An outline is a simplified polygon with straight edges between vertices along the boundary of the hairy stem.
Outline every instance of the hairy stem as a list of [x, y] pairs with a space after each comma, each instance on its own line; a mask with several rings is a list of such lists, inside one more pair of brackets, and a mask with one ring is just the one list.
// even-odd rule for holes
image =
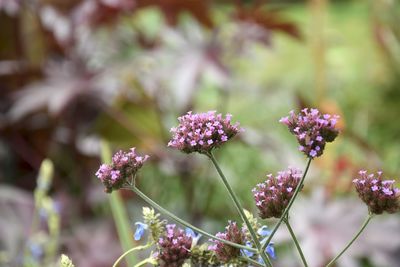
[[370, 213], [368, 217], [366, 219], [357, 233], [352, 239], [340, 253], [325, 266], [327, 267], [332, 266], [336, 261], [336, 260], [340, 258], [344, 253], [354, 242], [360, 235], [366, 227], [370, 221], [373, 217], [373, 214]]
[[133, 191], [134, 192], [146, 202], [160, 212], [169, 217], [173, 220], [182, 225], [192, 229], [196, 232], [201, 233], [201, 234], [210, 238], [240, 249], [245, 249], [254, 252], [258, 252], [256, 249], [252, 248], [226, 240], [217, 237], [211, 234], [192, 225], [184, 220], [181, 219], [172, 213], [162, 207], [151, 199], [137, 188], [138, 187], [132, 186], [128, 186], [130, 187], [124, 187], [124, 189], [129, 189]]
[[287, 215], [299, 192], [303, 186], [304, 181], [308, 171], [310, 165], [312, 160], [312, 158], [309, 158], [305, 170], [301, 179], [292, 197], [282, 215], [277, 223], [274, 227], [270, 235], [263, 245], [263, 249], [265, 249], [272, 239], [276, 232], [280, 226], [282, 222]]
[[307, 267], [308, 267], [308, 265], [304, 255], [296, 237], [292, 228], [287, 217], [284, 220], [285, 223], [295, 244], [304, 266]]
[[249, 232], [256, 246], [258, 251], [264, 262], [266, 264], [269, 266], [273, 266], [268, 256], [262, 248], [261, 244], [257, 237], [256, 233], [252, 227], [251, 224], [246, 216], [242, 207], [236, 195], [229, 184], [218, 163], [212, 153], [211, 152], [206, 155], [210, 158], [214, 165], [218, 173], [222, 180], [224, 185], [229, 193], [229, 194], [235, 205], [242, 219], [246, 225]]

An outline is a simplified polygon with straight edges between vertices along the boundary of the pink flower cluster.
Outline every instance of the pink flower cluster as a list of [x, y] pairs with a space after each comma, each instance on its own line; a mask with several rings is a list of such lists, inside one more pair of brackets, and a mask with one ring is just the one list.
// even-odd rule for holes
[[325, 147], [326, 142], [333, 142], [337, 136], [339, 132], [335, 127], [339, 116], [337, 115], [322, 114], [316, 109], [310, 109], [306, 108], [296, 115], [292, 110], [289, 116], [281, 118], [280, 122], [288, 126], [291, 133], [295, 135], [300, 145], [299, 150], [303, 152], [308, 158], [313, 158], [321, 156]]
[[400, 210], [400, 202], [399, 204], [400, 190], [394, 187], [395, 180], [382, 180], [382, 172], [380, 171], [375, 174], [367, 174], [367, 171], [361, 170], [358, 178], [353, 180], [355, 186], [360, 198], [368, 205], [369, 211], [375, 214], [382, 214], [383, 212], [394, 213]]
[[184, 230], [177, 228], [175, 224], [166, 225], [166, 231], [165, 236], [161, 237], [158, 242], [159, 249], [158, 258], [159, 266], [170, 267], [179, 267], [183, 265], [184, 261], [190, 257], [190, 251], [192, 243], [192, 235], [186, 234]]
[[210, 111], [206, 113], [193, 114], [190, 112], [178, 118], [179, 124], [177, 127], [171, 129], [173, 136], [172, 140], [168, 143], [168, 146], [178, 149], [186, 153], [198, 152], [203, 153], [208, 153], [220, 146], [236, 135], [241, 130], [238, 123], [231, 125], [231, 115], [227, 114], [224, 119], [221, 114], [218, 114], [214, 111]]
[[140, 156], [135, 153], [135, 148], [131, 148], [129, 152], [118, 151], [112, 158], [112, 164], [102, 164], [99, 169], [96, 173], [96, 176], [101, 180], [105, 187], [105, 192], [110, 193], [114, 190], [121, 188], [127, 180], [135, 175], [136, 173], [142, 166], [149, 156]]
[[257, 185], [257, 187], [252, 189], [253, 194], [257, 207], [259, 211], [259, 216], [263, 219], [274, 217], [276, 218], [280, 218], [288, 204], [294, 193], [297, 186], [300, 181], [302, 176], [302, 172], [297, 169], [290, 168], [284, 171], [279, 172], [275, 178], [272, 174], [267, 174], [267, 180], [264, 182]]
[[[223, 263], [227, 263], [232, 260], [237, 258], [241, 255], [240, 249], [236, 248], [221, 242], [217, 240], [209, 240], [215, 244], [208, 247], [208, 249], [215, 252], [218, 259], [220, 261]], [[236, 222], [229, 221], [229, 223], [226, 227], [226, 231], [222, 233], [220, 232], [215, 235], [222, 239], [230, 241], [239, 244], [245, 244], [245, 235], [242, 230], [238, 227]]]

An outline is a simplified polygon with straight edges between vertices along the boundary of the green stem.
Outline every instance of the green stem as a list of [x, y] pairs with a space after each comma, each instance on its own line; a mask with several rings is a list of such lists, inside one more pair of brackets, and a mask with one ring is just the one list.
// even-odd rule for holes
[[210, 238], [240, 249], [245, 249], [249, 251], [255, 252], [259, 252], [256, 249], [252, 248], [222, 239], [212, 235], [205, 231], [200, 229], [181, 219], [172, 213], [162, 207], [155, 202], [137, 188], [138, 187], [132, 186], [128, 186], [130, 187], [124, 187], [125, 189], [129, 189], [133, 191], [134, 192], [146, 202], [153, 207], [162, 213], [166, 215], [177, 222], [178, 223], [182, 225], [192, 229], [196, 232], [201, 233], [201, 234]]
[[152, 265], [155, 265], [153, 261], [155, 260], [151, 258], [147, 258], [143, 260], [136, 264], [134, 267], [140, 267], [148, 263]]
[[288, 218], [285, 218], [284, 221], [287, 227], [294, 242], [302, 260], [304, 266], [307, 267], [308, 267], [308, 265], [305, 258], [301, 248], [296, 237], [290, 224]]
[[255, 266], [264, 267], [264, 265], [253, 259], [246, 257], [240, 257], [240, 259], [244, 260], [250, 263]]
[[265, 249], [272, 239], [276, 232], [280, 226], [282, 222], [287, 215], [299, 192], [303, 186], [304, 181], [308, 171], [310, 165], [312, 160], [312, 158], [309, 158], [306, 168], [300, 181], [292, 197], [283, 213], [278, 222], [274, 227], [270, 235], [263, 245], [263, 250]]
[[352, 239], [340, 253], [325, 266], [328, 267], [332, 265], [336, 262], [336, 260], [340, 258], [341, 256], [353, 243], [360, 235], [366, 227], [372, 218], [373, 218], [373, 214], [370, 213], [366, 220], [365, 220], [363, 224], [357, 233]]
[[154, 244], [150, 243], [148, 243], [148, 244], [141, 246], [134, 247], [130, 249], [124, 253], [114, 262], [113, 267], [117, 267], [117, 266], [122, 259], [127, 255], [132, 252], [138, 250], [146, 249]]
[[244, 212], [244, 211], [236, 195], [229, 184], [225, 176], [220, 168], [218, 163], [212, 153], [211, 152], [206, 155], [210, 158], [214, 165], [225, 186], [228, 191], [230, 196], [234, 203], [242, 219], [246, 225], [259, 253], [263, 260], [265, 264], [272, 266], [272, 264], [264, 249], [263, 250], [261, 244], [258, 239], [256, 234]]

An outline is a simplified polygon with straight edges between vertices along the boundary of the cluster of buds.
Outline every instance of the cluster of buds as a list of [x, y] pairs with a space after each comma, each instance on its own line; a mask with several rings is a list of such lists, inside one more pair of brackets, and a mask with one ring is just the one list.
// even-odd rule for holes
[[191, 254], [190, 261], [193, 266], [202, 267], [213, 267], [220, 266], [222, 265], [213, 251], [209, 250], [208, 247], [209, 247], [207, 243], [206, 243], [199, 246], [194, 246], [191, 250]]
[[280, 122], [288, 126], [291, 133], [295, 135], [300, 145], [299, 150], [303, 152], [307, 157], [312, 158], [318, 157], [322, 155], [326, 144], [326, 142], [333, 142], [339, 132], [335, 127], [339, 116], [337, 115], [322, 114], [316, 109], [312, 109], [304, 108], [298, 115], [291, 111], [289, 116], [281, 118]]
[[159, 238], [158, 243], [159, 248], [158, 259], [159, 266], [172, 267], [179, 267], [183, 265], [184, 261], [190, 257], [190, 251], [192, 243], [192, 236], [181, 229], [177, 229], [175, 224], [167, 224], [166, 227], [166, 231], [165, 235]]
[[120, 189], [126, 182], [126, 181], [132, 177], [134, 177], [137, 172], [143, 165], [149, 156], [140, 156], [135, 153], [135, 148], [131, 148], [129, 152], [118, 151], [112, 158], [112, 164], [102, 164], [99, 169], [96, 173], [96, 175], [101, 181], [105, 187], [105, 192], [110, 193], [114, 190]]
[[143, 212], [143, 218], [145, 223], [148, 227], [150, 231], [152, 239], [155, 241], [159, 240], [159, 238], [163, 235], [166, 223], [167, 223], [166, 220], [161, 220], [160, 218], [160, 214], [155, 212], [154, 208], [143, 207], [142, 214]]
[[168, 146], [178, 149], [186, 153], [198, 152], [201, 153], [209, 153], [215, 148], [217, 148], [240, 132], [239, 123], [231, 124], [231, 117], [230, 113], [223, 118], [221, 114], [218, 114], [214, 111], [210, 111], [206, 113], [193, 114], [190, 112], [178, 118], [179, 124], [177, 127], [171, 129], [173, 136], [172, 140], [168, 143]]
[[380, 171], [375, 174], [367, 174], [367, 171], [361, 170], [359, 173], [359, 177], [353, 180], [357, 191], [362, 201], [366, 203], [368, 207], [370, 212], [374, 214], [382, 214], [383, 212], [394, 213], [400, 210], [400, 202], [399, 204], [400, 190], [394, 187], [394, 180], [382, 180], [382, 174], [384, 174]]
[[[228, 263], [238, 258], [241, 254], [240, 249], [231, 246], [221, 242], [217, 240], [209, 240], [215, 244], [209, 246], [209, 250], [214, 251], [219, 261], [223, 263]], [[226, 240], [239, 244], [245, 244], [245, 235], [242, 230], [238, 227], [236, 222], [231, 222], [231, 220], [223, 233], [220, 232], [216, 234], [217, 237]]]
[[259, 211], [259, 216], [263, 219], [274, 217], [276, 218], [280, 218], [288, 204], [294, 193], [297, 186], [300, 181], [302, 176], [302, 172], [299, 169], [290, 168], [287, 170], [279, 172], [275, 177], [271, 174], [267, 174], [267, 180], [264, 182], [259, 184], [254, 188], [252, 190], [256, 205]]

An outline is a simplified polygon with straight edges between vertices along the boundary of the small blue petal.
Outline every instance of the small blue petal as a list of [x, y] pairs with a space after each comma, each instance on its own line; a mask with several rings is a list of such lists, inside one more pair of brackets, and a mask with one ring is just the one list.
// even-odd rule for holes
[[263, 237], [268, 236], [273, 232], [267, 229], [268, 227], [264, 225], [263, 227], [262, 225], [262, 227], [258, 229], [257, 233]]
[[266, 251], [271, 257], [271, 258], [275, 260], [276, 258], [276, 256], [273, 244], [271, 243], [267, 246]]
[[[245, 250], [246, 249], [241, 249], [242, 254], [248, 257], [251, 257], [255, 254], [251, 251]], [[247, 241], [246, 244], [246, 246], [250, 248], [252, 247], [252, 243], [249, 241]]]
[[140, 222], [136, 222], [135, 224], [137, 228], [136, 229], [134, 236], [134, 238], [136, 241], [140, 240], [145, 232], [145, 230], [149, 229], [148, 228], [148, 225], [144, 223]]
[[193, 237], [191, 238], [196, 238], [196, 234], [195, 233], [192, 229], [187, 227], [185, 230], [186, 234], [187, 235]]
[[192, 238], [192, 246], [198, 245], [197, 244], [199, 240], [202, 236], [202, 234], [197, 234], [190, 228], [186, 228], [185, 231], [186, 235], [191, 236]]
[[241, 249], [242, 256], [243, 255], [249, 257], [251, 257], [255, 254], [251, 251], [245, 250], [246, 249]]

